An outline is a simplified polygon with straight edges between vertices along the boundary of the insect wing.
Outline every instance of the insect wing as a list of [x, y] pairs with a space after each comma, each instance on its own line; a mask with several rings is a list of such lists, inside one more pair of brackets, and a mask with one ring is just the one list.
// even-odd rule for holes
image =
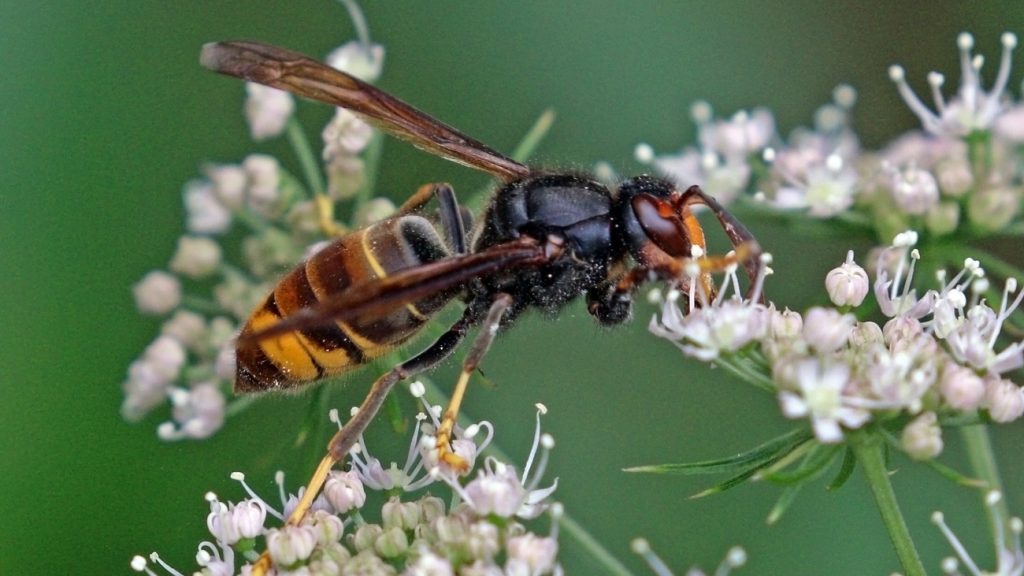
[[199, 60], [203, 66], [219, 73], [266, 85], [312, 99], [348, 109], [362, 116], [378, 127], [431, 153], [508, 180], [524, 177], [531, 172], [528, 168], [394, 97], [354, 77], [299, 53], [262, 43], [238, 41], [205, 44]]
[[330, 322], [382, 315], [414, 302], [460, 286], [473, 279], [506, 268], [537, 263], [545, 258], [544, 249], [530, 238], [494, 246], [477, 253], [455, 256], [397, 272], [386, 277], [352, 286], [337, 296], [296, 312], [265, 329], [244, 336], [241, 341], [257, 341], [294, 331], [316, 328]]

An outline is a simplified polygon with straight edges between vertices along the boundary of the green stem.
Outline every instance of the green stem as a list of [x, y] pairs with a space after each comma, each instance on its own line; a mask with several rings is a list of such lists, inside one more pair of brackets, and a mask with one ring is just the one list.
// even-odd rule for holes
[[319, 170], [318, 161], [306, 137], [305, 133], [296, 119], [292, 117], [288, 121], [286, 133], [289, 141], [299, 161], [308, 185], [314, 196], [321, 196], [325, 194], [325, 185], [322, 175]]
[[353, 206], [353, 212], [357, 212], [363, 204], [374, 197], [379, 163], [381, 156], [384, 138], [380, 131], [375, 130], [372, 137], [365, 150], [363, 157], [364, 164], [363, 173], [363, 180], [358, 189]]
[[[567, 512], [563, 512], [558, 521], [561, 528], [580, 546], [588, 553], [593, 560], [599, 563], [606, 569], [606, 573], [616, 576], [632, 576], [632, 572], [606, 549], [581, 525], [572, 518]], [[422, 380], [426, 386], [427, 392], [429, 397], [446, 399], [448, 396], [435, 384], [429, 380]], [[485, 453], [507, 462], [511, 461], [508, 455], [498, 448], [493, 441], [486, 449]], [[473, 423], [472, 419], [462, 410], [457, 421], [464, 428]]]
[[884, 443], [880, 436], [869, 431], [859, 431], [850, 435], [850, 446], [860, 464], [875, 498], [885, 526], [907, 576], [924, 576], [926, 573], [898, 505], [885, 464], [883, 451]]
[[[975, 426], [965, 426], [960, 429], [967, 448], [968, 459], [975, 477], [985, 482], [985, 490], [982, 495], [983, 501], [983, 507], [987, 515], [994, 542], [1006, 541], [1013, 536], [1007, 532], [1008, 526], [999, 524], [998, 519], [1010, 518], [1006, 498], [1000, 499], [998, 503], [993, 506], [984, 503], [984, 499], [989, 491], [1003, 492], [1003, 487], [988, 432], [988, 427], [984, 425]], [[1004, 531], [1002, 535], [995, 534], [996, 530]]]
[[754, 369], [747, 366], [737, 357], [719, 357], [713, 361], [714, 365], [722, 368], [729, 372], [738, 378], [751, 384], [758, 388], [771, 393], [775, 393], [776, 389], [773, 381], [769, 378]]

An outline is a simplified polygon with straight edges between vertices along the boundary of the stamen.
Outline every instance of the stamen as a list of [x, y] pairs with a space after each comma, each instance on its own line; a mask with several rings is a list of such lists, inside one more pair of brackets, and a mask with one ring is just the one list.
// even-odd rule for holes
[[931, 72], [928, 76], [928, 82], [932, 89], [933, 98], [936, 104], [936, 107], [940, 114], [945, 110], [945, 101], [940, 89], [944, 83], [945, 79], [941, 73], [935, 72]]
[[736, 546], [729, 549], [725, 557], [715, 571], [714, 576], [726, 576], [734, 569], [745, 565], [747, 558], [747, 554], [743, 548]]
[[643, 558], [654, 573], [658, 576], [673, 576], [670, 569], [658, 555], [654, 553], [646, 539], [638, 538], [632, 541], [630, 546], [632, 551]]
[[150, 553], [150, 560], [155, 563], [158, 564], [165, 570], [174, 576], [184, 576], [183, 574], [172, 567], [163, 561], [159, 556], [157, 552]]
[[279, 513], [252, 490], [250, 486], [246, 483], [244, 473], [236, 471], [231, 473], [229, 477], [234, 480], [238, 481], [252, 500], [262, 504], [267, 511], [273, 516], [279, 520], [284, 520], [283, 514]]
[[274, 481], [278, 488], [279, 498], [282, 504], [282, 508], [286, 507], [288, 498], [287, 500], [286, 492], [284, 486], [284, 472], [278, 469], [275, 473]]
[[940, 125], [940, 119], [931, 110], [927, 108], [910, 87], [905, 78], [905, 73], [903, 67], [896, 65], [889, 67], [889, 75], [891, 80], [896, 84], [898, 91], [905, 102], [911, 110], [921, 121], [926, 130], [934, 133], [939, 131]]
[[931, 521], [937, 525], [959, 558], [967, 567], [970, 572], [977, 576], [981, 576], [981, 572], [977, 566], [973, 561], [960, 541], [947, 525], [944, 521], [944, 516], [941, 512], [937, 511], [932, 514]]

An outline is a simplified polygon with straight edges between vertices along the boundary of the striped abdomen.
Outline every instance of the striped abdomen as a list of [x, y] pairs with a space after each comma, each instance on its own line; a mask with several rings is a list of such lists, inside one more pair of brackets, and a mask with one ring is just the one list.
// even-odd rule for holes
[[[257, 342], [241, 342], [236, 351], [237, 364], [235, 392], [251, 392], [295, 387], [352, 369], [381, 355], [412, 337], [452, 296], [446, 294], [411, 303], [388, 314], [342, 322], [326, 319], [322, 326], [268, 338]], [[431, 224], [420, 216], [408, 215], [387, 220], [339, 238], [285, 276], [263, 303], [252, 314], [241, 333], [245, 335], [271, 326], [281, 318], [334, 296], [351, 286], [381, 278], [400, 270], [435, 261], [448, 255], [448, 250]]]

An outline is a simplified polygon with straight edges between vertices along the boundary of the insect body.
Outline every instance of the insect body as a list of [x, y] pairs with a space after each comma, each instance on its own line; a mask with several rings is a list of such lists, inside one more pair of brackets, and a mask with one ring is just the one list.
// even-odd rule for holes
[[[501, 154], [366, 83], [302, 55], [279, 48], [252, 42], [228, 42], [205, 45], [200, 61], [209, 69], [350, 109], [382, 129], [432, 153], [491, 174], [502, 181], [472, 234], [466, 232], [466, 217], [450, 187], [441, 183], [421, 187], [390, 219], [339, 238], [287, 275], [250, 318], [238, 340], [236, 390], [246, 392], [296, 387], [358, 366], [411, 338], [434, 313], [456, 298], [466, 304], [463, 314], [434, 344], [377, 379], [357, 413], [336, 435], [289, 523], [301, 520], [332, 466], [346, 455], [396, 382], [434, 366], [450, 355], [474, 325], [481, 328], [466, 357], [452, 399], [436, 434], [439, 461], [458, 469], [466, 463], [450, 449], [451, 432], [468, 381], [498, 331], [532, 308], [552, 314], [582, 295], [589, 311], [601, 324], [614, 325], [629, 319], [634, 291], [644, 282], [663, 279], [685, 289], [695, 281], [708, 299], [715, 293], [710, 273], [742, 261], [752, 279], [759, 273], [758, 245], [744, 226], [696, 186], [681, 192], [667, 181], [647, 176], [631, 178], [612, 190], [588, 176], [537, 171]], [[729, 256], [707, 257], [703, 231], [691, 208], [703, 203], [715, 214], [736, 250]], [[438, 227], [418, 213], [433, 197], [439, 204]]]
[[290, 272], [253, 314], [241, 333], [242, 338], [237, 350], [237, 372], [235, 387], [237, 391], [252, 392], [297, 386], [348, 370], [380, 356], [413, 336], [435, 312], [452, 298], [449, 290], [408, 303], [402, 307], [370, 317], [354, 317], [346, 322], [326, 322], [263, 340], [245, 340], [251, 335], [278, 323], [281, 319], [343, 294], [350, 287], [377, 281], [398, 271], [428, 264], [449, 256], [449, 251], [429, 222], [421, 216], [406, 215], [387, 220], [337, 239]]

